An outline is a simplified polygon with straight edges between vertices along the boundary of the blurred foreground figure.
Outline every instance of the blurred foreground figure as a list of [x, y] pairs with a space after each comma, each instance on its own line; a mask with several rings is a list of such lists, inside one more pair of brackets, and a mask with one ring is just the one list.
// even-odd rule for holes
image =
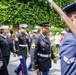
[[[73, 34], [71, 30], [69, 30], [66, 35], [63, 41], [62, 42], [60, 49], [60, 53], [61, 65], [61, 75], [76, 75], [76, 39]], [[71, 4], [70, 4], [67, 6], [63, 8], [63, 10], [72, 22], [76, 25], [76, 2]]]

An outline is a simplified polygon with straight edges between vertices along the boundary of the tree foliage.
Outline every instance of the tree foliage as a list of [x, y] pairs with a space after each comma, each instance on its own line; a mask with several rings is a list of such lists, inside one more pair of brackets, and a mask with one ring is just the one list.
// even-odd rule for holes
[[[49, 4], [48, 0], [0, 0], [0, 25], [4, 24], [13, 25], [17, 25], [21, 23], [25, 23], [31, 26], [31, 27], [35, 27], [34, 26], [39, 24], [40, 22], [49, 21], [50, 21], [52, 25], [58, 27], [62, 27], [62, 28], [66, 27], [63, 22], [62, 22], [60, 17], [55, 10], [50, 8], [50, 4]], [[62, 8], [68, 4], [75, 1], [71, 0], [66, 0], [68, 1], [64, 0], [57, 0], [55, 1], [58, 5], [59, 6]]]

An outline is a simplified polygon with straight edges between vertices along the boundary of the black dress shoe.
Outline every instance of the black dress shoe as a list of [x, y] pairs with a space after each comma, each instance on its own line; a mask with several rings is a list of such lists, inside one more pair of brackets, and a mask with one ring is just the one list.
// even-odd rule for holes
[[18, 73], [16, 73], [16, 75], [21, 75]]
[[15, 71], [13, 71], [17, 74], [15, 75], [21, 75]]
[[20, 75], [18, 72], [17, 75]]
[[35, 70], [31, 69], [29, 69], [27, 70], [33, 72]]

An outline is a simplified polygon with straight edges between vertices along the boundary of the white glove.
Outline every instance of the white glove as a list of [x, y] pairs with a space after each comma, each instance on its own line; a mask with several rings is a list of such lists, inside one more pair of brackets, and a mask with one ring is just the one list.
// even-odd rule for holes
[[19, 58], [20, 59], [24, 58], [20, 55]]
[[48, 0], [49, 2], [53, 2], [53, 0]]

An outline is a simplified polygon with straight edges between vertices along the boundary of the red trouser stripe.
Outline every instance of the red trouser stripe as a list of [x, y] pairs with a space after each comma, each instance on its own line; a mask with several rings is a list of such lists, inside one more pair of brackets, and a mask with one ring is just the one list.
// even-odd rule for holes
[[24, 75], [24, 66], [22, 62], [22, 60], [20, 60], [22, 69], [22, 75]]

